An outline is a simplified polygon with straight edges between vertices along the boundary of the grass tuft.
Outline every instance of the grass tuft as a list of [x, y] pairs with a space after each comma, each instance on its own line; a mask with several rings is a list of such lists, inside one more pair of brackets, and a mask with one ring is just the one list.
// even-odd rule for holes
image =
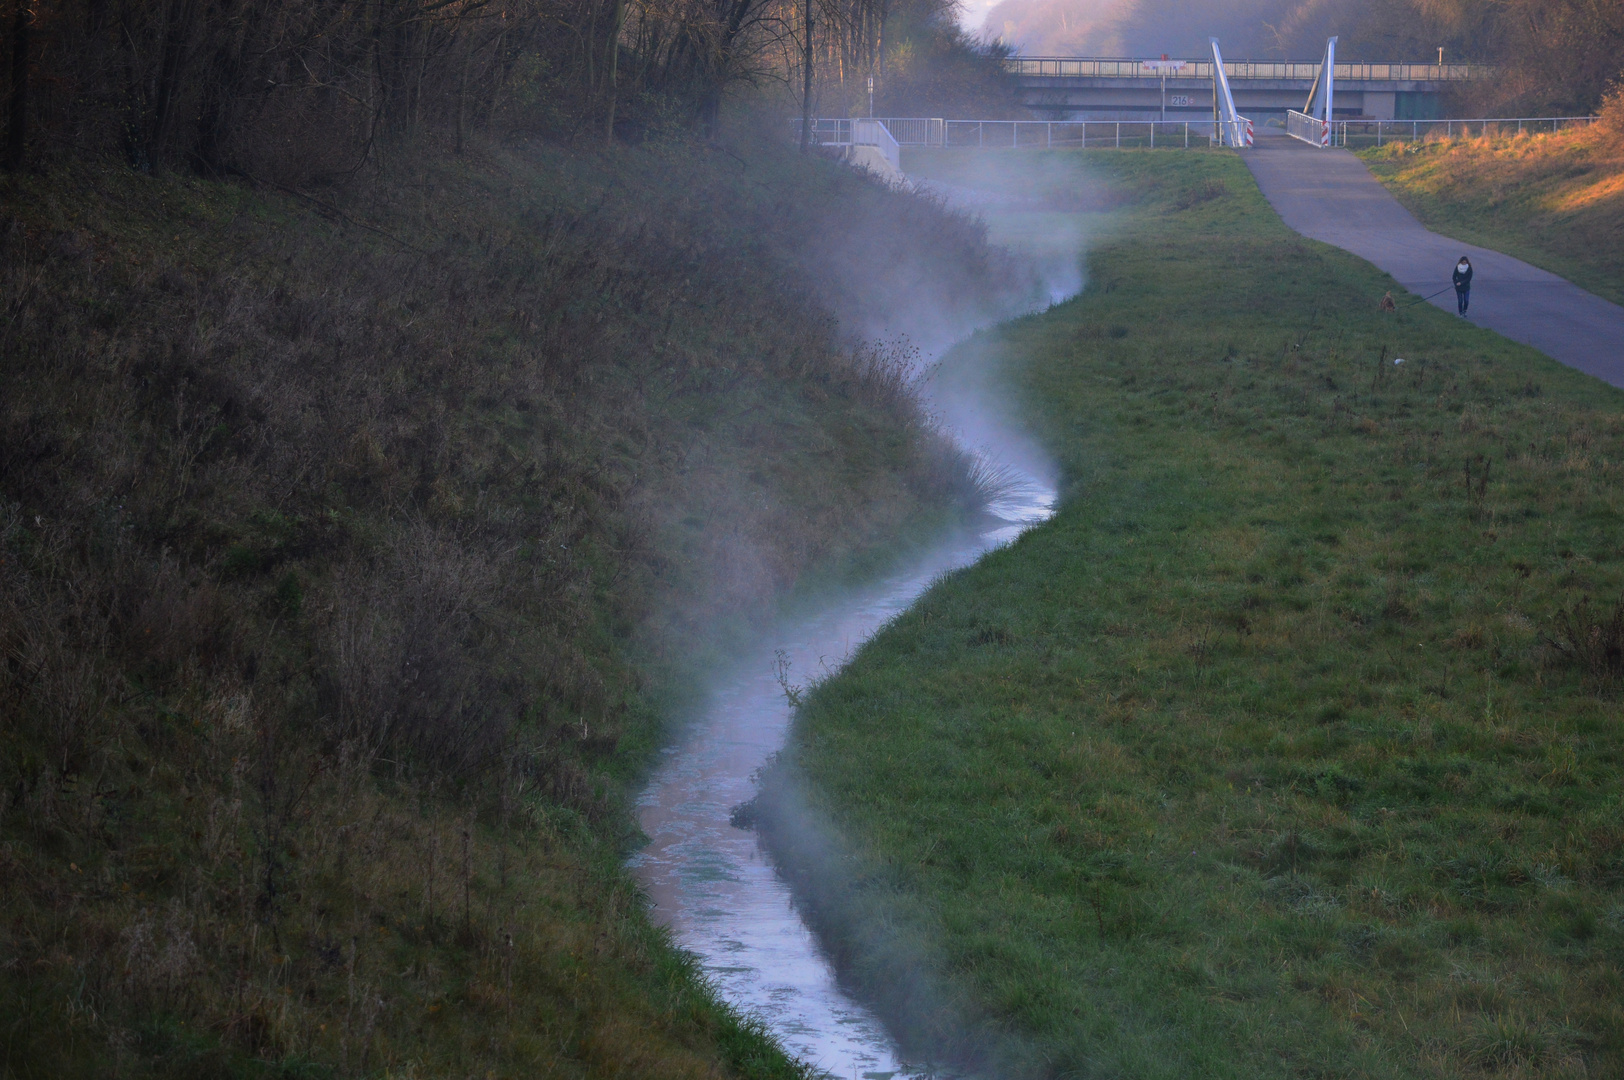
[[1617, 687], [1624, 678], [1624, 596], [1609, 611], [1593, 609], [1590, 597], [1586, 596], [1573, 606], [1559, 611], [1553, 620], [1557, 635], [1551, 639], [1557, 649], [1575, 662], [1602, 688]]

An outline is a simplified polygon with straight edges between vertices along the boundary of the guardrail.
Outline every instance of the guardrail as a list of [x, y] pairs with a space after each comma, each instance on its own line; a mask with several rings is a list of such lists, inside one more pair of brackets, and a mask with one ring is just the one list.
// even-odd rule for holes
[[1213, 121], [949, 121], [944, 122], [944, 146], [992, 149], [1105, 148], [1185, 148], [1216, 145], [1220, 142], [1219, 125]]
[[[1212, 60], [1187, 60], [1179, 70], [1169, 71], [1148, 67], [1144, 60], [1119, 58], [1042, 57], [1010, 57], [1003, 63], [1007, 72], [1022, 76], [1132, 78], [1160, 81], [1164, 74], [1171, 78], [1211, 80], [1213, 75]], [[1484, 64], [1423, 64], [1350, 62], [1334, 64], [1335, 81], [1458, 82], [1491, 78], [1496, 70]], [[1223, 64], [1224, 71], [1231, 80], [1290, 80], [1313, 81], [1319, 75], [1320, 63], [1316, 61], [1273, 61], [1227, 60]]]
[[897, 174], [901, 174], [900, 144], [880, 120], [872, 119], [857, 119], [852, 122], [852, 142], [854, 146], [876, 147]]
[[946, 121], [940, 118], [884, 118], [880, 120], [900, 145], [911, 146], [940, 146], [944, 144]]
[[[1221, 145], [1221, 121], [1081, 121], [947, 120], [939, 118], [896, 118], [858, 119], [830, 118], [813, 120], [812, 141], [822, 146], [879, 145], [878, 136], [861, 136], [861, 124], [881, 127], [899, 147], [967, 147], [987, 149], [1185, 148]], [[1233, 138], [1235, 145], [1250, 145], [1250, 120], [1239, 116]], [[792, 120], [792, 134], [798, 139], [801, 122]]]
[[[903, 121], [870, 118], [819, 118], [812, 121], [811, 142], [819, 146], [848, 147], [864, 146], [877, 148], [896, 171], [901, 172], [899, 140], [892, 134], [889, 124], [905, 125], [924, 124], [927, 137], [930, 124], [940, 125], [944, 121], [908, 119]], [[800, 118], [792, 121], [792, 134], [798, 142], [801, 128]]]
[[1387, 142], [1406, 139], [1414, 141], [1490, 136], [1510, 137], [1517, 135], [1547, 134], [1573, 127], [1588, 126], [1597, 121], [1597, 116], [1565, 117], [1441, 120], [1352, 120], [1332, 121], [1329, 144], [1341, 147], [1356, 146], [1381, 146]]

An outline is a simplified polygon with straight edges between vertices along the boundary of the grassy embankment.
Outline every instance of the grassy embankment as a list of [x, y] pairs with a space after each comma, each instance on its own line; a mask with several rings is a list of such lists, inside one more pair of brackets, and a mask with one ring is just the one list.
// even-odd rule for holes
[[[1079, 300], [974, 337], [947, 367], [1000, 367], [1065, 475], [1056, 519], [938, 586], [807, 698], [772, 794], [797, 787], [853, 857], [836, 868], [850, 892], [816, 889], [829, 867], [800, 863], [840, 955], [902, 1024], [1010, 1075], [1184, 1077], [1604, 1076], [1624, 1071], [1624, 733], [1621, 728], [1624, 560], [1624, 394], [1421, 304], [1384, 316], [1375, 303], [1393, 282], [1363, 262], [1290, 233], [1270, 211], [1241, 162], [1229, 153], [1078, 154], [1069, 160], [1140, 198], [1090, 260], [1089, 287]], [[957, 1008], [946, 1031], [908, 1002], [914, 986]]]
[[1553, 135], [1395, 143], [1360, 154], [1375, 175], [1429, 228], [1461, 240], [1507, 253], [1555, 273], [1614, 303], [1624, 304], [1624, 96], [1604, 108], [1602, 123]]
[[822, 163], [746, 142], [726, 152], [690, 145], [583, 155], [542, 147], [420, 158], [309, 198], [133, 172], [121, 164], [63, 160], [0, 190], [0, 1018], [0, 1076], [800, 1076], [762, 1032], [716, 1003], [690, 964], [649, 923], [620, 862], [634, 831], [627, 801], [687, 670], [737, 622], [762, 618], [805, 574], [830, 570], [971, 498], [956, 454], [936, 436], [882, 354], [854, 353], [830, 313], [873, 314], [923, 277], [960, 309], [1007, 304], [1022, 275], [989, 249], [976, 225]]

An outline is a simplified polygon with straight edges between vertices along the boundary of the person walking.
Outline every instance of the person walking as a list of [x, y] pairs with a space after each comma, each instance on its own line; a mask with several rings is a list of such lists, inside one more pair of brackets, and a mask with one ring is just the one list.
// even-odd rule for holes
[[1455, 290], [1457, 294], [1458, 312], [1463, 317], [1467, 314], [1470, 302], [1470, 290], [1473, 273], [1473, 268], [1467, 256], [1463, 254], [1453, 272], [1452, 279]]

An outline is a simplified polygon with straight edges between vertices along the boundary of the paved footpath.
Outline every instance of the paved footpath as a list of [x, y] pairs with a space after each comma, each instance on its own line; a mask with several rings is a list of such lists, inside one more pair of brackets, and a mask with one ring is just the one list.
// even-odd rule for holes
[[1453, 313], [1457, 306], [1450, 275], [1462, 252], [1475, 266], [1469, 320], [1516, 341], [1531, 345], [1556, 360], [1624, 388], [1624, 308], [1595, 296], [1560, 277], [1503, 254], [1453, 240], [1427, 230], [1349, 151], [1319, 148], [1284, 136], [1259, 138], [1256, 147], [1242, 154], [1267, 199], [1290, 227], [1304, 235], [1350, 251], [1387, 272], [1418, 297], [1446, 289], [1431, 302]]

